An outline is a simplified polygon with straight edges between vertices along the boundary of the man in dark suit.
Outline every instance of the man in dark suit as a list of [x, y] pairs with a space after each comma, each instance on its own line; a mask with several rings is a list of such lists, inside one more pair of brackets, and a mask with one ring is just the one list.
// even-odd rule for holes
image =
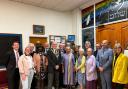
[[96, 51], [94, 51], [94, 55], [96, 58], [98, 51], [99, 50], [101, 49], [101, 44], [99, 43], [97, 43], [96, 46]]
[[[98, 89], [102, 89], [101, 84], [100, 73], [97, 67], [97, 77], [98, 75], [97, 83], [97, 87]], [[101, 44], [99, 43], [97, 43], [96, 46], [96, 50], [94, 52], [94, 56], [96, 57], [98, 52], [101, 48]]]
[[47, 53], [48, 63], [48, 89], [52, 89], [53, 82], [55, 79], [55, 89], [59, 89], [59, 59], [58, 61], [59, 51], [57, 49], [57, 43], [56, 42], [52, 42], [51, 47], [53, 47], [49, 49]]
[[63, 72], [62, 69], [63, 71], [62, 66], [61, 62], [62, 64], [63, 54], [66, 53], [65, 48], [65, 44], [64, 43], [60, 43], [59, 46], [59, 54], [58, 59], [60, 64], [59, 69], [59, 83], [60, 87], [64, 87], [63, 82]]
[[7, 51], [6, 58], [6, 66], [7, 70], [8, 84], [8, 89], [19, 89], [19, 83], [20, 79], [18, 65], [19, 56], [23, 53], [19, 52], [19, 43], [17, 42], [13, 42], [12, 47], [13, 49], [8, 52]]
[[49, 44], [47, 42], [43, 44], [44, 50], [43, 51], [46, 56], [47, 54], [48, 49], [49, 51]]

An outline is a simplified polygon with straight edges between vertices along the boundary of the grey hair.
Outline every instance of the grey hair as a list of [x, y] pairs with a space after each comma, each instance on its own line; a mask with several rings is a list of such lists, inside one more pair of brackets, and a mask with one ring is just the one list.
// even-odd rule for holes
[[79, 48], [79, 53], [80, 51], [84, 52], [84, 49], [83, 48]]
[[91, 47], [91, 45], [90, 41], [86, 41], [85, 44], [89, 44]]
[[121, 48], [121, 44], [120, 43], [116, 43], [114, 46], [114, 48]]

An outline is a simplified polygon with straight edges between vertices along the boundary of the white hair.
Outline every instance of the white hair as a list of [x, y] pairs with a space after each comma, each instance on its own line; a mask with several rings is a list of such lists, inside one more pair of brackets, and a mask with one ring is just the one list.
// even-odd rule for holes
[[26, 46], [31, 47], [33, 47], [36, 46], [32, 43], [30, 43]]
[[86, 45], [92, 46], [91, 45], [90, 41], [86, 41], [85, 44]]
[[84, 49], [83, 48], [79, 48], [79, 53], [80, 51], [84, 52]]
[[120, 43], [116, 43], [114, 46], [114, 48], [118, 48], [122, 46], [121, 45]]
[[28, 48], [29, 46], [31, 50], [31, 47], [33, 47], [33, 51], [35, 51], [35, 45], [33, 43], [29, 43], [27, 46]]

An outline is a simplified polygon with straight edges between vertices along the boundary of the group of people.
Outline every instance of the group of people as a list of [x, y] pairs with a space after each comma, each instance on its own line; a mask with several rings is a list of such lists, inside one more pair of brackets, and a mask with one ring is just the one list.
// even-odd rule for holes
[[19, 43], [15, 41], [12, 45], [13, 49], [6, 54], [6, 60], [5, 64], [7, 68], [8, 84], [8, 88], [11, 89], [44, 89], [47, 85], [47, 89], [52, 89], [53, 85], [55, 89], [59, 89], [64, 86], [67, 89], [71, 89], [77, 87], [77, 85], [79, 85], [81, 89], [123, 89], [124, 85], [128, 83], [128, 60], [127, 56], [124, 55], [120, 43], [115, 44], [115, 46], [112, 50], [109, 46], [109, 42], [107, 40], [103, 40], [101, 44], [99, 43], [96, 44], [96, 51], [94, 51], [91, 47], [91, 43], [88, 41], [85, 42], [85, 49], [84, 49], [79, 46], [76, 46], [73, 50], [70, 45], [70, 44], [65, 45], [64, 43], [60, 43], [58, 49], [57, 43], [53, 41], [50, 46], [48, 43], [44, 43], [43, 45], [39, 44], [35, 45], [31, 43], [26, 46], [23, 55], [22, 53], [19, 49]]

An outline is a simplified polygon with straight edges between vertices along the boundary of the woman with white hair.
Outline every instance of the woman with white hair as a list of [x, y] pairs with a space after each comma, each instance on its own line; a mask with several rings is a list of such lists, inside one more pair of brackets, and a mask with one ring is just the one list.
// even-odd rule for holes
[[91, 48], [91, 42], [90, 41], [86, 41], [85, 44], [86, 51], [88, 48]]
[[21, 79], [22, 85], [23, 88], [21, 89], [30, 89], [31, 87], [31, 83], [33, 78], [34, 72], [34, 64], [31, 54], [30, 56], [31, 50], [30, 52], [30, 47], [26, 47], [23, 55], [19, 58], [18, 65]]
[[85, 44], [85, 55], [87, 58], [87, 49], [90, 48], [91, 48], [91, 44], [90, 41], [86, 41]]
[[86, 89], [97, 89], [97, 87], [96, 83], [97, 77], [96, 64], [96, 60], [94, 54], [93, 56], [92, 48], [88, 48], [87, 50], [87, 54], [86, 67], [86, 78], [87, 80]]
[[85, 59], [86, 61], [84, 54], [84, 49], [80, 48], [79, 50], [79, 54], [78, 61], [76, 61], [76, 70], [78, 74], [78, 82], [80, 85], [80, 89], [84, 89], [85, 81]]

